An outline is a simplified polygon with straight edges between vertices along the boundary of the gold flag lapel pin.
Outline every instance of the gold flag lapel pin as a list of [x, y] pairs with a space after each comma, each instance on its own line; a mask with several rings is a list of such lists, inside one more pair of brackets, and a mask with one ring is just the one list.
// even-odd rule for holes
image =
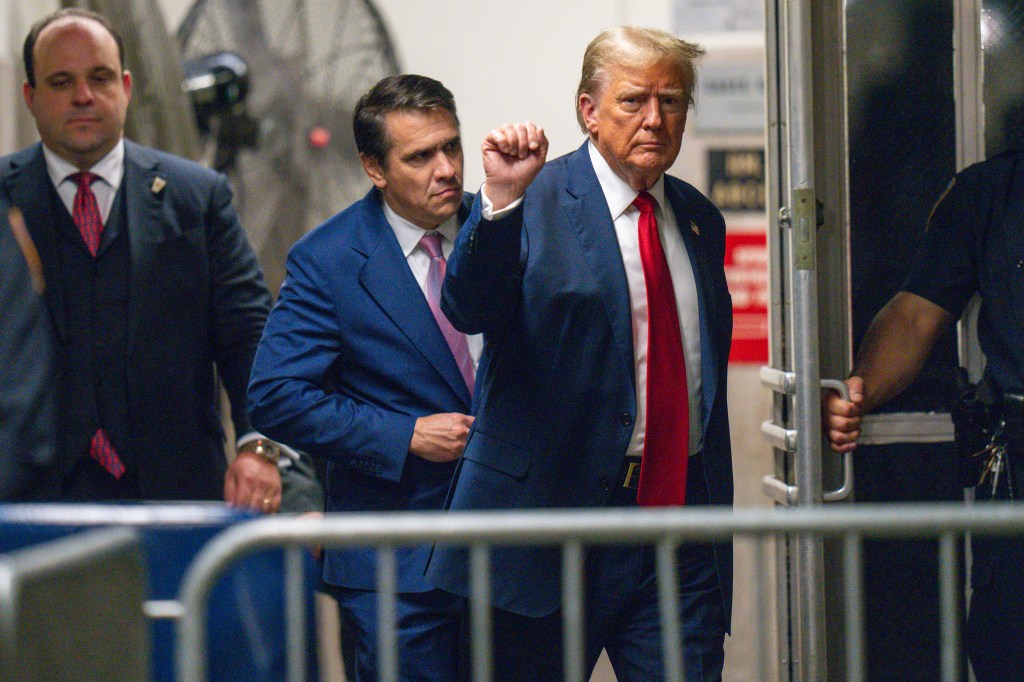
[[157, 176], [154, 179], [151, 186], [151, 191], [155, 194], [159, 194], [163, 190], [167, 183], [162, 177]]
[[700, 231], [699, 227], [695, 222], [691, 220], [690, 222], [690, 226], [693, 233], [699, 236], [700, 235]]

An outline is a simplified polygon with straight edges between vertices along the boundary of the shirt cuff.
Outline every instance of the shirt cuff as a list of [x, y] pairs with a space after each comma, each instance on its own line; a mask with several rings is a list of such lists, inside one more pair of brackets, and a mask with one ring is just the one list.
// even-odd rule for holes
[[[278, 443], [274, 441], [280, 447], [282, 456], [278, 461], [278, 468], [286, 468], [291, 466], [292, 462], [300, 459], [298, 452], [283, 443]], [[240, 450], [245, 445], [258, 439], [271, 440], [257, 432], [248, 432], [236, 440], [236, 452]]]
[[499, 211], [494, 211], [492, 202], [487, 196], [483, 185], [480, 190], [482, 210], [482, 216], [484, 219], [492, 222], [503, 218], [516, 209], [524, 201], [524, 196], [521, 196]]

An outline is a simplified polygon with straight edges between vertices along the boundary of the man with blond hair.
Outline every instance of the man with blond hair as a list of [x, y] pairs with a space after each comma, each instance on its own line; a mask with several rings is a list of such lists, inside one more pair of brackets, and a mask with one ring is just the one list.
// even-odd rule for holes
[[[506, 125], [489, 133], [482, 147], [486, 181], [457, 240], [444, 285], [442, 308], [459, 330], [485, 334], [476, 416], [451, 495], [451, 509], [616, 508], [731, 505], [733, 492], [725, 384], [733, 318], [723, 268], [725, 225], [720, 212], [691, 185], [665, 174], [678, 155], [696, 80], [694, 61], [703, 50], [662, 31], [621, 26], [601, 33], [587, 48], [577, 99], [578, 120], [589, 138], [577, 151], [544, 164], [548, 140], [535, 124]], [[585, 669], [590, 671], [604, 648], [620, 681], [665, 678], [654, 551], [650, 546], [588, 547], [585, 560]], [[560, 554], [554, 547], [494, 548], [491, 563], [495, 674], [501, 680], [562, 678]], [[719, 680], [731, 601], [731, 545], [687, 542], [677, 550], [678, 604], [687, 680]], [[465, 553], [439, 546], [428, 575], [445, 588], [466, 595]]]

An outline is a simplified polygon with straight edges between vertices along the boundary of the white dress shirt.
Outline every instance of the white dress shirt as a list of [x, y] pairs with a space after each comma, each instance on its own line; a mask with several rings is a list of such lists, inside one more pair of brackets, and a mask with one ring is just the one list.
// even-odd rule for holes
[[[637, 414], [633, 433], [627, 455], [642, 455], [646, 428], [647, 351], [649, 322], [646, 286], [640, 254], [638, 228], [640, 212], [632, 203], [639, 193], [613, 171], [592, 142], [587, 145], [590, 157], [610, 211], [619, 245], [630, 295], [637, 399]], [[663, 174], [648, 191], [656, 201], [656, 215], [661, 242], [672, 278], [683, 344], [688, 387], [690, 424], [689, 443], [690, 455], [702, 450], [701, 391], [702, 376], [699, 310], [695, 277], [685, 244], [673, 212], [666, 200]]]
[[[114, 199], [122, 181], [124, 173], [124, 143], [121, 139], [111, 151], [88, 170], [99, 177], [91, 186], [97, 201], [103, 223], [107, 222], [111, 211]], [[73, 214], [73, 205], [78, 186], [70, 176], [80, 171], [77, 167], [61, 158], [43, 144], [43, 151], [49, 176], [69, 214]]]
[[[386, 202], [382, 201], [385, 217], [397, 239], [411, 271], [426, 299], [427, 276], [431, 258], [423, 248], [418, 248], [420, 240], [428, 232], [399, 216]], [[459, 228], [457, 213], [435, 229], [442, 237], [442, 251], [446, 260], [450, 257]], [[466, 335], [469, 350], [474, 366], [474, 375], [478, 367], [483, 345], [483, 335]]]

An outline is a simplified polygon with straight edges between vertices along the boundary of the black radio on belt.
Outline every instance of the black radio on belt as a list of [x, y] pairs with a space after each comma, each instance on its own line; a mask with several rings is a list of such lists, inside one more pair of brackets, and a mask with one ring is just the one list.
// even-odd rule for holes
[[958, 379], [957, 399], [951, 411], [955, 429], [955, 445], [962, 467], [961, 475], [964, 487], [974, 487], [978, 483], [984, 460], [981, 455], [990, 443], [999, 422], [999, 407], [985, 384], [975, 384], [967, 381], [966, 372], [962, 371]]

